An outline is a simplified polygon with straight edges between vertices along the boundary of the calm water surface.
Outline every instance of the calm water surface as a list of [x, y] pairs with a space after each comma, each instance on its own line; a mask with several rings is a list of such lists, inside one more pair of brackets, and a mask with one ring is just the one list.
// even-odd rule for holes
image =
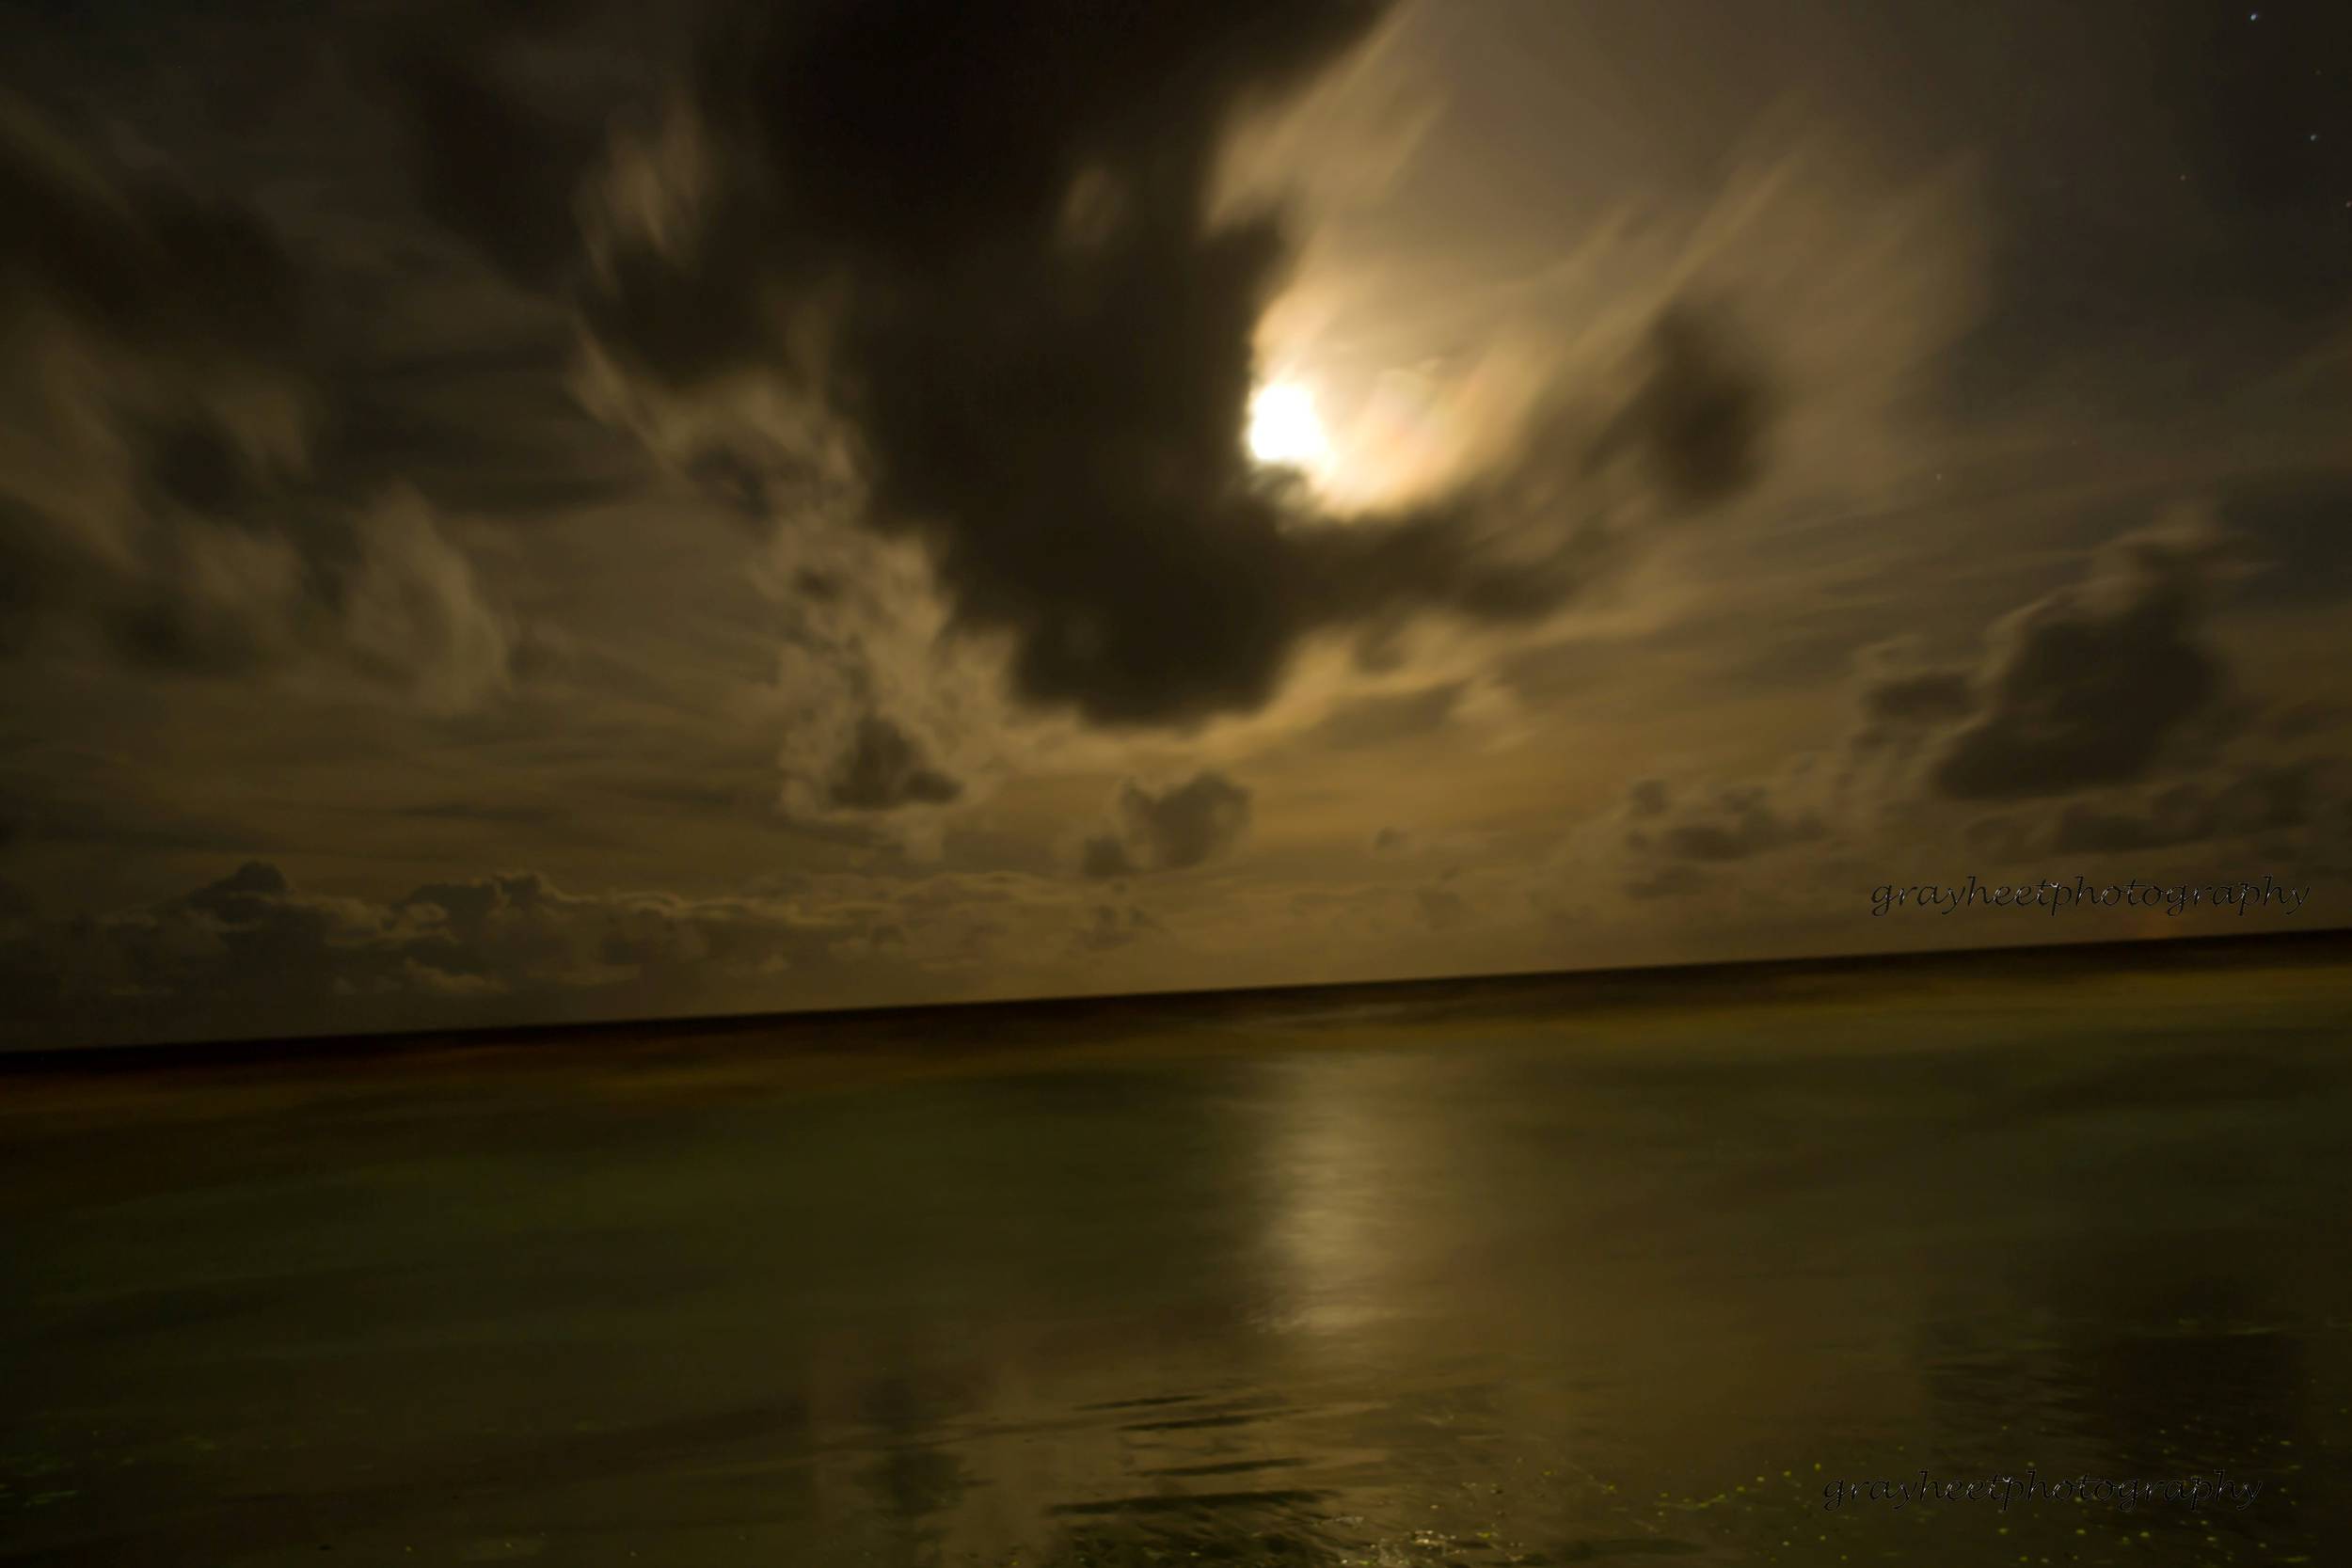
[[[0, 1563], [104, 1563], [1025, 1564], [2097, 1563], [2344, 1561], [2352, 1348], [2345, 1220], [2352, 1184], [2352, 1069], [2342, 1027], [2286, 1022], [2238, 996], [2192, 1006], [1835, 1009], [1600, 1025], [1425, 1021], [1259, 1042], [809, 1085], [647, 1086], [622, 1073], [407, 1074], [389, 1065], [294, 1093], [241, 1076], [12, 1118], [0, 1277]], [[1918, 1479], [2000, 1474], [2261, 1482], [2247, 1507], [2040, 1500], [1823, 1506], [1829, 1481]]]

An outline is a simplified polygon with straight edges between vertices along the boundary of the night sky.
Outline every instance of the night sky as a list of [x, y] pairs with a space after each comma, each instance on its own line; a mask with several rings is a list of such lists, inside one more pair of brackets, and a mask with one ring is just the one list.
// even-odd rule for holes
[[[147, 4], [57, 0], [8, 9], [0, 81], [0, 1006], [10, 1046], [652, 1016], [2169, 935], [2344, 923], [2352, 574], [2352, 7], [2120, 3], [1193, 0], [1184, 4]], [[1871, 917], [1878, 885], [1992, 880], [2277, 880], [2312, 889], [2300, 914], [2114, 910]]]

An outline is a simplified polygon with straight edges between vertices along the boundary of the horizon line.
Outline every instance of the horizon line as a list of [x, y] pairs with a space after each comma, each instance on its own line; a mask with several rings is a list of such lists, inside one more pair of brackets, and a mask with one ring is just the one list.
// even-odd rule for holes
[[2352, 939], [2352, 923], [2296, 930], [2249, 931], [1865, 952], [1830, 953], [1556, 969], [1444, 973], [1362, 980], [1327, 980], [1131, 991], [1072, 992], [718, 1013], [652, 1014], [593, 1020], [199, 1038], [0, 1050], [0, 1074], [225, 1066], [285, 1060], [357, 1059], [458, 1044], [494, 1048], [556, 1036], [585, 1038], [660, 1028], [690, 1036], [715, 1036], [796, 1022], [816, 1025], [952, 1014], [963, 1015], [1271, 999], [1345, 991], [1404, 991], [1454, 985], [1496, 985], [1715, 976], [1833, 966], [1863, 969], [2026, 958], [2074, 964], [2145, 956], [2153, 949], [2238, 949]]

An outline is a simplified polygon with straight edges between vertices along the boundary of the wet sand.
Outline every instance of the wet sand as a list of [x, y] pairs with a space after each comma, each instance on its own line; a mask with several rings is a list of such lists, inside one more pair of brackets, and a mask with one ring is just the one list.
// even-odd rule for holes
[[[221, 1056], [191, 1069], [42, 1066], [0, 1076], [0, 1563], [1314, 1564], [2326, 1562], [2352, 1534], [2344, 1449], [2352, 1438], [2352, 942], [1916, 966], [1822, 965], [1775, 978], [1424, 988], [556, 1036], [344, 1057]], [[1998, 1475], [2261, 1483], [2246, 1506], [2039, 1498], [1823, 1505], [1831, 1481], [1918, 1481]]]

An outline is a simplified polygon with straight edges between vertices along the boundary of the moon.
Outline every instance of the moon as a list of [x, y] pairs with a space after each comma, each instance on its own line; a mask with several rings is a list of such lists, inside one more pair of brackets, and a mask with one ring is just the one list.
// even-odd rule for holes
[[1318, 474], [1331, 460], [1331, 448], [1311, 391], [1299, 383], [1277, 381], [1261, 388], [1252, 397], [1246, 440], [1249, 455], [1261, 465], [1298, 469]]

